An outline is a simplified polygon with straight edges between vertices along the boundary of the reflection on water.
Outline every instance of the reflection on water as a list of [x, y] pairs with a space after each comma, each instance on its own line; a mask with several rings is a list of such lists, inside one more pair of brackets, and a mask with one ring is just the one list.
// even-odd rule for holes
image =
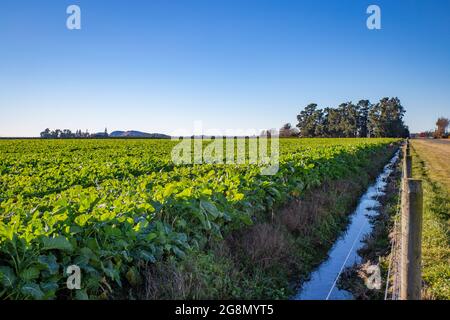
[[329, 253], [328, 259], [324, 262], [312, 273], [309, 281], [305, 282], [298, 292], [293, 298], [295, 300], [344, 300], [352, 299], [352, 295], [348, 292], [344, 290], [339, 290], [336, 286], [337, 277], [345, 268], [360, 262], [360, 258], [357, 252], [363, 245], [362, 241], [365, 235], [370, 234], [373, 226], [370, 222], [370, 217], [378, 214], [376, 208], [381, 204], [376, 200], [384, 194], [387, 183], [387, 177], [392, 173], [394, 165], [398, 158], [399, 153], [398, 151], [385, 167], [383, 171], [378, 177], [375, 183], [368, 188], [366, 192], [360, 199], [357, 208], [351, 216], [349, 225], [345, 234], [335, 242]]

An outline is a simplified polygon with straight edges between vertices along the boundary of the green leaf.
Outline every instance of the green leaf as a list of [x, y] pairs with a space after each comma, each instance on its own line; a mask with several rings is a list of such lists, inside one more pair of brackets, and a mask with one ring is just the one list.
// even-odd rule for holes
[[3, 236], [9, 240], [12, 240], [14, 235], [14, 228], [7, 225], [0, 221], [0, 236]]
[[112, 226], [105, 226], [104, 231], [105, 235], [113, 237], [120, 237], [122, 234], [120, 229]]
[[207, 201], [201, 200], [200, 203], [201, 208], [209, 214], [215, 218], [216, 218], [223, 215], [222, 214], [216, 207], [213, 203]]
[[211, 225], [207, 215], [204, 211], [203, 209], [199, 210], [195, 210], [192, 212], [194, 216], [198, 218], [203, 226], [206, 230], [210, 230], [211, 229]]
[[146, 240], [149, 241], [151, 241], [155, 239], [156, 237], [157, 239], [157, 234], [155, 233], [150, 233], [146, 236]]
[[143, 250], [141, 250], [140, 253], [140, 258], [148, 262], [155, 263], [156, 261], [156, 259], [154, 255], [147, 251]]
[[106, 262], [106, 266], [102, 262], [102, 269], [106, 276], [107, 276], [113, 280], [115, 280], [118, 285], [121, 286], [120, 275], [119, 270], [110, 260]]
[[87, 258], [89, 262], [90, 259], [95, 259], [96, 257], [95, 253], [89, 248], [87, 247], [83, 247], [85, 248], [81, 248], [80, 251], [81, 255]]
[[42, 240], [43, 246], [42, 250], [49, 250], [56, 249], [66, 251], [70, 251], [74, 250], [72, 245], [65, 237], [61, 236], [58, 236], [54, 238], [43, 238]]
[[12, 287], [14, 284], [16, 280], [16, 276], [12, 268], [5, 266], [0, 266], [0, 283], [5, 287]]
[[48, 292], [56, 291], [58, 289], [58, 285], [57, 282], [48, 282], [44, 283], [41, 283], [40, 286], [43, 291], [47, 293]]
[[247, 225], [252, 225], [253, 223], [253, 222], [250, 216], [246, 215], [242, 215], [240, 218], [242, 222], [243, 222]]
[[186, 254], [176, 246], [173, 246], [172, 249], [176, 256], [181, 259], [185, 258]]
[[70, 232], [73, 234], [77, 234], [82, 232], [83, 231], [83, 227], [82, 229], [81, 227], [76, 225], [72, 225], [71, 227], [70, 225]]
[[38, 300], [42, 299], [44, 296], [44, 294], [40, 287], [35, 283], [28, 283], [23, 286], [22, 285], [21, 292], [25, 295], [31, 297]]
[[212, 190], [208, 189], [204, 189], [200, 192], [204, 195], [209, 196], [213, 195], [212, 194]]
[[170, 183], [168, 184], [164, 187], [163, 192], [164, 197], [169, 197], [176, 189], [176, 185], [174, 183]]
[[276, 189], [274, 187], [270, 187], [272, 188], [269, 188], [269, 192], [274, 196], [278, 198], [281, 196], [280, 192]]
[[48, 255], [42, 255], [38, 257], [38, 262], [49, 271], [51, 275], [52, 275], [56, 274], [59, 270], [59, 265], [56, 260], [56, 258], [54, 255], [50, 254]]
[[34, 267], [30, 267], [30, 268], [23, 270], [20, 274], [20, 278], [26, 281], [38, 279], [40, 272], [38, 268]]
[[239, 201], [243, 199], [244, 198], [244, 194], [240, 193], [236, 193], [233, 197], [234, 202], [235, 201]]
[[90, 218], [90, 215], [86, 214], [82, 214], [78, 216], [77, 216], [74, 221], [80, 226], [83, 227], [87, 222]]
[[86, 290], [82, 289], [84, 290], [76, 290], [75, 295], [75, 299], [78, 300], [89, 300], [89, 297], [87, 293], [86, 294]]

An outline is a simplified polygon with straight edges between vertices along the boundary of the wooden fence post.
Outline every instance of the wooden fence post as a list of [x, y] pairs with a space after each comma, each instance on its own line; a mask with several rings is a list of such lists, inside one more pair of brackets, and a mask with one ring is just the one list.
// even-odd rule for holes
[[406, 180], [407, 179], [412, 177], [412, 157], [408, 155], [405, 155], [403, 161], [403, 176]]
[[402, 226], [401, 239], [401, 266], [400, 275], [401, 279], [400, 290], [400, 300], [421, 300], [421, 250], [422, 228], [423, 197], [422, 190], [422, 182], [419, 180], [405, 178], [404, 189], [403, 191], [404, 195], [403, 199], [401, 222]]

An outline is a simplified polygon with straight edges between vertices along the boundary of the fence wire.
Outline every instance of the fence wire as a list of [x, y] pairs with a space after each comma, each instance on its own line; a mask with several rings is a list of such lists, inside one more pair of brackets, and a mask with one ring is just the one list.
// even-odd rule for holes
[[[401, 161], [401, 174], [400, 185], [398, 194], [397, 209], [395, 216], [395, 220], [393, 230], [393, 235], [391, 241], [391, 251], [388, 272], [386, 280], [386, 285], [384, 299], [389, 300], [388, 295], [391, 294], [390, 300], [398, 300], [400, 293], [400, 270], [401, 248], [401, 208], [402, 204], [401, 202], [403, 190], [403, 184], [404, 174], [403, 161]], [[407, 148], [402, 148], [402, 159], [406, 156], [405, 152]], [[390, 284], [392, 281], [392, 287]]]

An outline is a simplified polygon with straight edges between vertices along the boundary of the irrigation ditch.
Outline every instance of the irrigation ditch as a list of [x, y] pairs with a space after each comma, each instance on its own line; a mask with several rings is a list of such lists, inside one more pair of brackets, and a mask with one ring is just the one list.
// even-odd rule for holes
[[373, 184], [369, 186], [366, 191], [359, 200], [356, 208], [351, 215], [349, 224], [344, 234], [337, 240], [329, 251], [327, 260], [322, 263], [311, 275], [309, 281], [304, 283], [294, 298], [296, 300], [330, 300], [353, 299], [354, 296], [350, 287], [345, 288], [339, 285], [341, 277], [346, 273], [348, 268], [354, 268], [362, 263], [365, 259], [357, 252], [365, 246], [365, 240], [372, 232], [374, 228], [373, 219], [380, 215], [381, 198], [385, 195], [385, 191], [388, 185], [388, 179], [395, 170], [399, 159], [399, 151], [397, 151], [390, 161], [385, 166], [382, 172]]
[[409, 140], [406, 141], [384, 168], [383, 172], [378, 176], [375, 183], [371, 185], [359, 200], [357, 207], [350, 217], [350, 222], [345, 232], [334, 244], [328, 253], [328, 257], [316, 270], [311, 273], [309, 280], [303, 284], [293, 299], [298, 300], [347, 300], [351, 299], [384, 300], [419, 300], [421, 296], [421, 248], [422, 226], [422, 189], [420, 180], [411, 179], [411, 158], [409, 154]]

